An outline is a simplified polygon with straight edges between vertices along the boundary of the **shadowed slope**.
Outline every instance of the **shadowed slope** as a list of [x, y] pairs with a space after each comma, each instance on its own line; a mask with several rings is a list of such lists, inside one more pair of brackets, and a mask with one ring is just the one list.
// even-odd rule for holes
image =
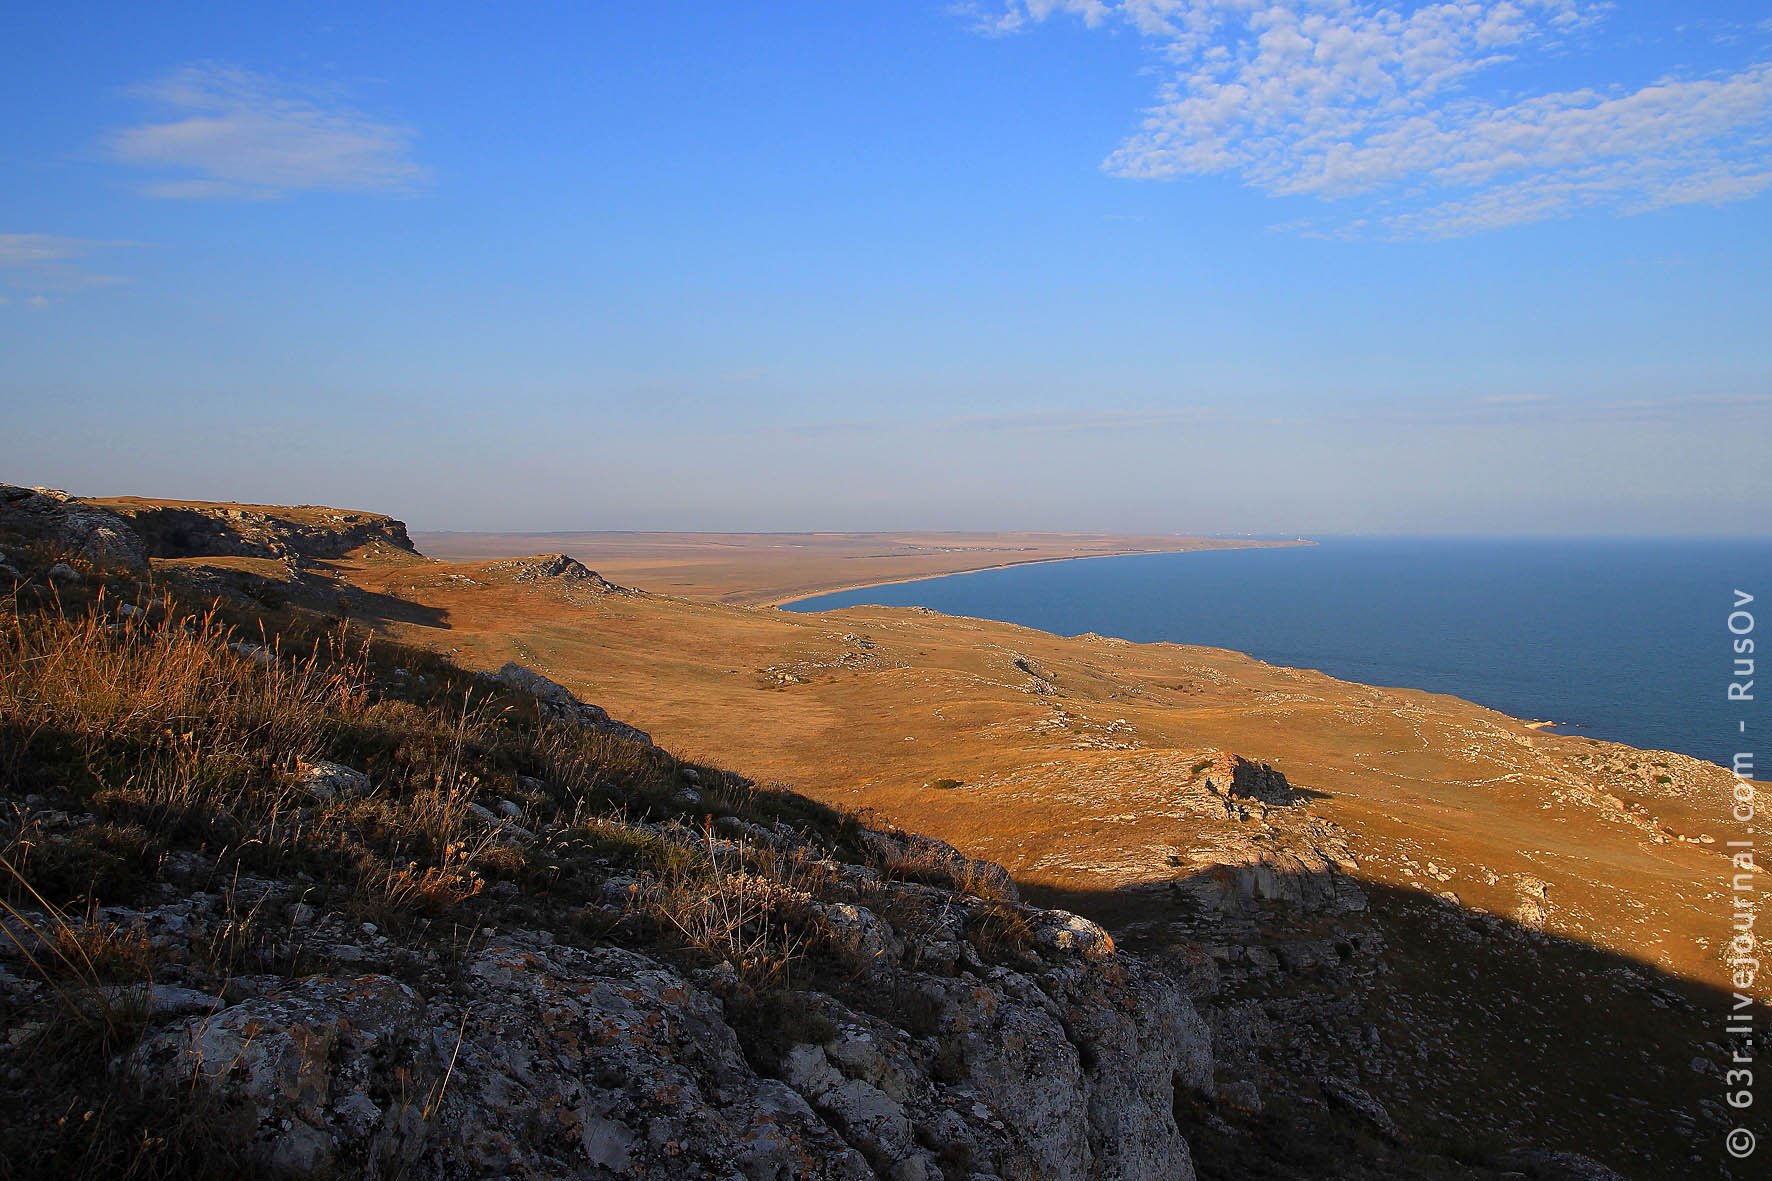
[[[1333, 910], [1259, 898], [1219, 911], [1200, 902], [1219, 893], [1209, 878], [1131, 892], [1031, 890], [1031, 899], [1087, 915], [1113, 930], [1122, 947], [1177, 970], [1212, 1027], [1221, 1102], [1191, 1107], [1182, 1115], [1202, 1178], [1354, 1178], [1384, 1176], [1580, 1176], [1519, 1148], [1581, 1153], [1635, 1179], [1762, 1176], [1754, 1162], [1732, 1161], [1722, 1142], [1728, 1128], [1747, 1128], [1764, 1141], [1772, 1129], [1762, 1109], [1736, 1112], [1725, 1105], [1724, 1076], [1737, 1050], [1758, 1051], [1724, 1032], [1731, 1017], [1766, 1030], [1772, 1009], [1621, 956], [1497, 916], [1475, 914], [1429, 891], [1360, 883], [1361, 905]], [[1396, 1132], [1358, 1110], [1358, 1091], [1375, 1098]], [[1304, 897], [1333, 894], [1333, 885], [1306, 878], [1288, 889]], [[1266, 956], [1229, 955], [1239, 942]]]
[[[1218, 650], [1051, 634], [913, 609], [858, 608], [821, 615], [782, 615], [623, 590], [559, 555], [458, 565], [365, 553], [308, 566], [290, 583], [316, 604], [330, 587], [360, 623], [486, 671], [515, 660], [602, 704], [671, 747], [937, 837], [1008, 866], [1031, 892], [1096, 914], [1132, 944], [1166, 960], [1214, 1008], [1223, 1104], [1197, 1114], [1205, 1160], [1219, 1143], [1229, 1177], [1239, 1136], [1265, 1143], [1258, 1176], [1315, 1176], [1310, 1137], [1361, 1155], [1335, 1176], [1434, 1175], [1361, 1139], [1389, 1136], [1357, 1094], [1370, 1091], [1400, 1127], [1407, 1152], [1472, 1174], [1573, 1175], [1499, 1157], [1486, 1135], [1603, 1155], [1634, 1176], [1682, 1176], [1722, 1126], [1718, 1079], [1729, 922], [1729, 774], [1689, 757], [1558, 735], [1452, 697], [1359, 685]], [[1432, 1134], [1454, 1126], [1476, 1129], [1474, 1139]], [[202, 562], [158, 563], [185, 576]]]

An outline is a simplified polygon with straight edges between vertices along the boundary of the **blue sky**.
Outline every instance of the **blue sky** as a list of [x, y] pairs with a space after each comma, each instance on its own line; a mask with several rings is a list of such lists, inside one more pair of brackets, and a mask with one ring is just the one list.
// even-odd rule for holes
[[1602, 5], [1556, 0], [1381, 5], [1332, 0], [1030, 0], [1018, 4], [42, 5], [15, 9], [0, 47], [0, 478], [82, 491], [352, 504], [435, 528], [1030, 528], [1317, 532], [1766, 533], [1772, 403], [1772, 16], [1762, 4]]

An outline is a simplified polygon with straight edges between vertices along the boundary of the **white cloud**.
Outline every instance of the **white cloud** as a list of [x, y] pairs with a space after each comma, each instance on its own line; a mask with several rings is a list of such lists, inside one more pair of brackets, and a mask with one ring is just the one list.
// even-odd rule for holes
[[37, 293], [24, 302], [42, 307], [44, 290], [62, 293], [123, 282], [122, 278], [88, 270], [83, 260], [102, 251], [132, 245], [131, 243], [78, 238], [38, 233], [0, 233], [0, 283], [9, 289]]
[[1483, 96], [1472, 85], [1483, 71], [1560, 48], [1569, 35], [1595, 24], [1604, 9], [1584, 0], [1466, 0], [1407, 8], [1348, 0], [1017, 0], [979, 23], [990, 32], [1012, 32], [1065, 13], [1094, 28], [1119, 21], [1158, 44], [1168, 74], [1139, 128], [1103, 164], [1112, 174], [1145, 180], [1227, 173], [1270, 195], [1360, 200], [1363, 209], [1333, 232], [1453, 235], [1548, 218], [1593, 205], [1628, 211], [1744, 199], [1772, 187], [1772, 62], [1714, 76], [1661, 79], [1640, 88], [1562, 90], [1524, 98]]
[[183, 68], [136, 92], [166, 112], [163, 118], [121, 130], [107, 144], [116, 159], [179, 174], [145, 186], [147, 194], [171, 198], [230, 197], [267, 198], [303, 190], [392, 192], [409, 191], [425, 179], [425, 170], [410, 159], [411, 132], [401, 127], [376, 121], [345, 106], [331, 92], [287, 85], [233, 66], [206, 64]]

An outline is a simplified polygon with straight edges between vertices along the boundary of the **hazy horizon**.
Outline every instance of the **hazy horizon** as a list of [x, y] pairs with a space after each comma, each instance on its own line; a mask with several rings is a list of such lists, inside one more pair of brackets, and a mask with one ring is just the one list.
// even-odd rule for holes
[[86, 493], [336, 505], [388, 512], [420, 531], [730, 531], [1039, 530], [1297, 535], [1765, 536], [1772, 400], [1772, 25], [1762, 4], [1712, 3], [1643, 10], [1571, 0], [1478, 0], [1459, 6], [1319, 0], [1030, 0], [1008, 3], [740, 8], [433, 5], [422, 15], [331, 4], [272, 14], [251, 6], [72, 4], [12, 13], [0, 89], [13, 116], [0, 131], [0, 479]]

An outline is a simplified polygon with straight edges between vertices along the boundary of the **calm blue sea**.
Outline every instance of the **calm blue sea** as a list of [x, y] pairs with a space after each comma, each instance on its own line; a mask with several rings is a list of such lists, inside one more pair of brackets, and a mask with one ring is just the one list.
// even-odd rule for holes
[[[1737, 587], [1755, 595], [1761, 646], [1772, 640], [1772, 540], [1472, 540], [1332, 538], [1312, 547], [1119, 557], [1027, 566], [821, 596], [789, 607], [803, 613], [859, 604], [922, 605], [945, 613], [1008, 621], [1066, 635], [1090, 631], [1140, 641], [1170, 641], [1233, 648], [1272, 663], [1319, 669], [1347, 680], [1452, 693], [1522, 718], [1556, 720], [1564, 732], [1687, 753], [1727, 764], [1734, 751], [1753, 749], [1751, 727], [1772, 725], [1772, 663], [1767, 666], [1756, 706], [1730, 705], [1725, 698], [1734, 658], [1727, 626]], [[1746, 745], [1737, 727], [1743, 717], [1751, 723]]]

